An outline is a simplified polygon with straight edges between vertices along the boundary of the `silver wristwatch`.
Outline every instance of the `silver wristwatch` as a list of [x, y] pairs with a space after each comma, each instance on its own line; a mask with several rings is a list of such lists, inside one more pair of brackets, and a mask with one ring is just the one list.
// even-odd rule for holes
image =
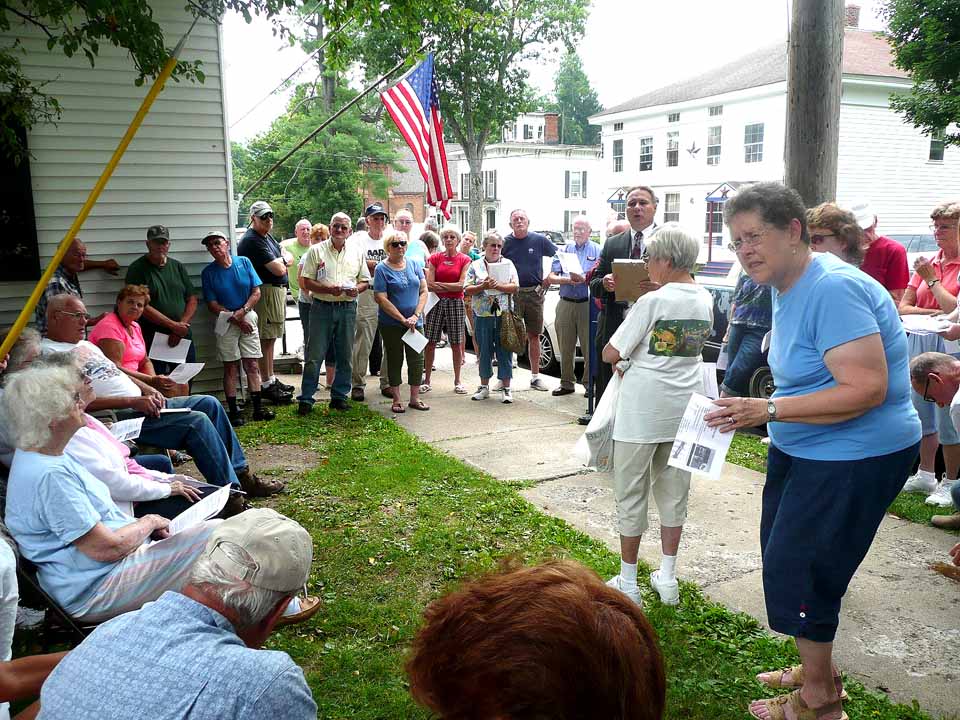
[[777, 420], [777, 408], [775, 403], [773, 399], [767, 399], [767, 418], [768, 422]]

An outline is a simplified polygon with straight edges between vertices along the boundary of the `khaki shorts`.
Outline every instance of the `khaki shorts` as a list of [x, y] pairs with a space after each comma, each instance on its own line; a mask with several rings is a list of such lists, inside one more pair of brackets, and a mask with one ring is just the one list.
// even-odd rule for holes
[[640, 536], [649, 526], [647, 515], [649, 496], [652, 489], [659, 514], [661, 526], [679, 527], [684, 524], [687, 514], [687, 502], [690, 485], [690, 473], [667, 465], [673, 442], [644, 444], [614, 441], [614, 487], [619, 531], [621, 535], [632, 537]]
[[265, 284], [260, 286], [261, 296], [255, 308], [259, 317], [258, 326], [260, 339], [266, 340], [280, 338], [284, 333], [284, 329], [286, 309], [286, 287]]
[[542, 295], [533, 288], [529, 289], [521, 288], [517, 294], [513, 296], [513, 305], [516, 311], [524, 321], [527, 332], [539, 334], [543, 331], [543, 308], [544, 300]]
[[253, 311], [249, 311], [245, 317], [247, 322], [252, 325], [253, 331], [247, 334], [243, 333], [235, 323], [228, 323], [226, 334], [216, 337], [217, 352], [219, 359], [223, 362], [234, 362], [241, 359], [262, 357], [258, 328], [258, 315]]

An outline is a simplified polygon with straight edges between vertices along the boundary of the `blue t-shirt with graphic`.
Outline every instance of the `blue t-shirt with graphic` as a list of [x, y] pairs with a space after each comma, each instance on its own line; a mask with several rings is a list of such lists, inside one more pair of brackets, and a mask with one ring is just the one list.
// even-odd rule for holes
[[734, 308], [730, 324], [767, 329], [771, 328], [772, 314], [772, 299], [770, 287], [756, 283], [745, 272], [741, 272], [731, 300]]
[[[385, 292], [391, 303], [406, 317], [411, 316], [415, 311], [419, 301], [420, 283], [424, 278], [423, 266], [413, 260], [407, 259], [403, 270], [398, 270], [392, 267], [385, 261], [381, 261], [375, 268], [373, 292]], [[401, 322], [389, 315], [382, 308], [377, 311], [379, 322], [385, 325], [402, 326]], [[418, 326], [423, 326], [421, 317], [418, 321]]]
[[529, 287], [541, 284], [543, 280], [543, 257], [553, 257], [559, 249], [545, 236], [534, 232], [529, 232], [524, 238], [518, 239], [511, 233], [504, 240], [504, 246], [502, 250], [502, 256], [510, 260], [517, 269], [520, 287]]

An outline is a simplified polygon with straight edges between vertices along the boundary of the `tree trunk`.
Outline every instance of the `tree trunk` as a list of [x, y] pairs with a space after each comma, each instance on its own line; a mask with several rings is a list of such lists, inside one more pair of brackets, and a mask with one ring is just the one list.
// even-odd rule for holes
[[836, 198], [839, 125], [844, 27], [844, 9], [842, 0], [794, 0], [789, 44], [787, 124], [785, 150], [785, 180], [787, 185], [797, 190], [808, 207]]
[[483, 230], [483, 207], [482, 203], [484, 190], [482, 167], [483, 148], [479, 148], [474, 144], [464, 147], [470, 171], [469, 210], [469, 227], [461, 230], [470, 230], [475, 233], [478, 239], [482, 238]]
[[[335, 73], [330, 72], [327, 68], [325, 60], [325, 50], [318, 50], [316, 60], [320, 78], [320, 101], [324, 110], [328, 114], [332, 113], [334, 105], [336, 82]], [[317, 12], [305, 23], [314, 30], [314, 39], [319, 45], [323, 43], [324, 37], [324, 22], [322, 14]]]

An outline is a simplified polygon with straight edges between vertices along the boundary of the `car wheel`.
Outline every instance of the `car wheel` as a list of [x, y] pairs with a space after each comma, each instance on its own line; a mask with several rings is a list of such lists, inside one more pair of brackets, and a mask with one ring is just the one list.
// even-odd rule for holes
[[773, 394], [776, 389], [773, 376], [770, 368], [766, 366], [762, 366], [754, 372], [750, 380], [749, 387], [749, 393], [750, 397], [765, 399], [769, 399]]
[[559, 360], [553, 343], [548, 333], [545, 331], [540, 334], [541, 355], [540, 356], [540, 372], [552, 375], [556, 375], [559, 370]]

